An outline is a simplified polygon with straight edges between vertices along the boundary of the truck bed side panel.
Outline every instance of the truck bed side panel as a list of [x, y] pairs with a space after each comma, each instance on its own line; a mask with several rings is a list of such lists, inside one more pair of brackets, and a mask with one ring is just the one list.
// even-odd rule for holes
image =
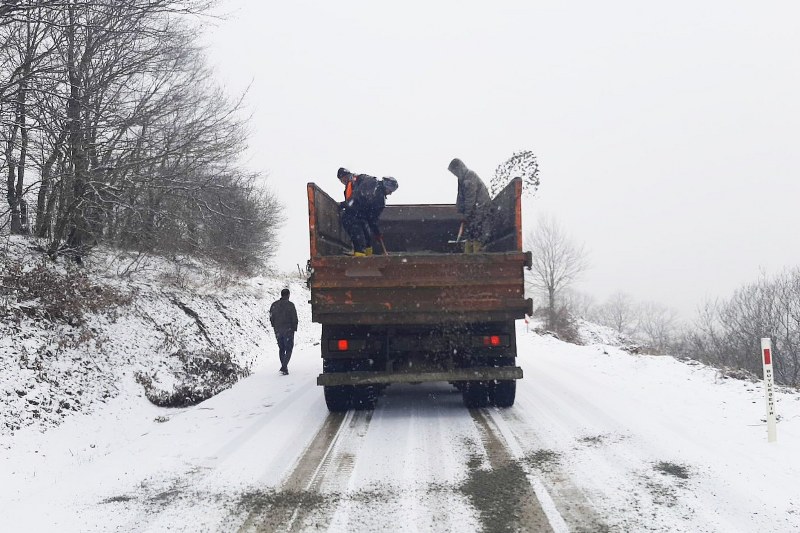
[[331, 324], [408, 324], [501, 321], [522, 318], [526, 312], [530, 313], [531, 302], [524, 299], [524, 284], [520, 271], [530, 260], [529, 254], [517, 252], [499, 254], [433, 254], [429, 255], [403, 254], [365, 258], [325, 257], [312, 259], [313, 274], [310, 283], [312, 291], [312, 319], [316, 322]]

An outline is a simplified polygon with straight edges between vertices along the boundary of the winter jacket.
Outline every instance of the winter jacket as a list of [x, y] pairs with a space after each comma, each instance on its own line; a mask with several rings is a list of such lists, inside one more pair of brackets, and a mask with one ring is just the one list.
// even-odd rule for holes
[[353, 191], [358, 179], [358, 176], [351, 173], [347, 183], [345, 186], [344, 195], [346, 201], [342, 203], [343, 207], [349, 200], [350, 202], [353, 192]]
[[291, 331], [297, 331], [298, 321], [295, 305], [287, 298], [282, 298], [272, 303], [269, 312], [270, 322], [273, 328], [276, 333], [285, 333]]
[[344, 193], [345, 201], [341, 204], [343, 208], [352, 204], [353, 195], [360, 182], [358, 181], [362, 179], [362, 178], [375, 180], [378, 179], [370, 175], [362, 174], [350, 174], [347, 184], [346, 183]]
[[360, 174], [348, 183], [345, 193], [346, 200], [342, 205], [343, 209], [352, 217], [359, 219], [368, 225], [371, 232], [376, 235], [380, 235], [380, 230], [378, 222], [381, 214], [385, 207], [386, 192], [382, 181], [373, 176]]
[[352, 209], [355, 216], [366, 222], [373, 234], [380, 235], [380, 231], [378, 223], [380, 217], [385, 207], [386, 192], [382, 181], [374, 177], [370, 176], [362, 175], [356, 185], [352, 200]]
[[466, 226], [467, 237], [479, 239], [485, 242], [488, 238], [491, 228], [492, 212], [493, 208], [487, 187], [476, 173], [468, 168], [460, 159], [454, 159], [448, 168], [458, 179], [458, 188], [456, 204], [457, 210], [462, 216]]

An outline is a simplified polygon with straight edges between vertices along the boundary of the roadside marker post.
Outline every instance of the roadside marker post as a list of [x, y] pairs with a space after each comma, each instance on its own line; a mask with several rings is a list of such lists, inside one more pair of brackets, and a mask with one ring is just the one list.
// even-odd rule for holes
[[761, 350], [766, 401], [767, 424], [768, 434], [768, 442], [776, 442], [777, 438], [776, 431], [776, 422], [775, 403], [774, 378], [772, 360], [772, 347], [770, 338], [761, 338]]

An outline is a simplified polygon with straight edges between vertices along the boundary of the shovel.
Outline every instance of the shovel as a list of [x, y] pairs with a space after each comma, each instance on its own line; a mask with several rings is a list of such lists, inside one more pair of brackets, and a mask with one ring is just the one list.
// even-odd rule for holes
[[448, 240], [448, 244], [456, 244], [462, 242], [461, 239], [463, 233], [464, 227], [464, 222], [462, 221], [460, 226], [456, 240]]
[[388, 255], [388, 253], [382, 236], [380, 236], [379, 235], [378, 240], [380, 243], [383, 250], [383, 254], [386, 255]]

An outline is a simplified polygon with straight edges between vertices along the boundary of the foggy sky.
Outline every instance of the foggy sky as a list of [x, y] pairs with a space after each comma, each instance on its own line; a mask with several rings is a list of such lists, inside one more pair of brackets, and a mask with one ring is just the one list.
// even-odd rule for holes
[[647, 2], [444, 2], [262, 2], [228, 0], [220, 7], [228, 16], [207, 31], [208, 56], [227, 92], [237, 95], [250, 86], [244, 103], [252, 116], [248, 167], [265, 172], [269, 185], [288, 209], [275, 264], [286, 270], [304, 264], [309, 257], [305, 184], [312, 180], [336, 198], [342, 194], [334, 173], [339, 166], [378, 176], [395, 176], [401, 185], [389, 203], [454, 203], [457, 182], [445, 167], [456, 156], [489, 182], [497, 166], [516, 150], [531, 149], [539, 156], [541, 187], [536, 196], [524, 202], [524, 227], [532, 228], [539, 214], [551, 214], [589, 251], [591, 266], [577, 287], [601, 301], [620, 289], [640, 301], [654, 301], [673, 307], [689, 318], [704, 298], [727, 297], [742, 284], [800, 263], [798, 240], [800, 185], [800, 3], [724, 1], [652, 3]]

